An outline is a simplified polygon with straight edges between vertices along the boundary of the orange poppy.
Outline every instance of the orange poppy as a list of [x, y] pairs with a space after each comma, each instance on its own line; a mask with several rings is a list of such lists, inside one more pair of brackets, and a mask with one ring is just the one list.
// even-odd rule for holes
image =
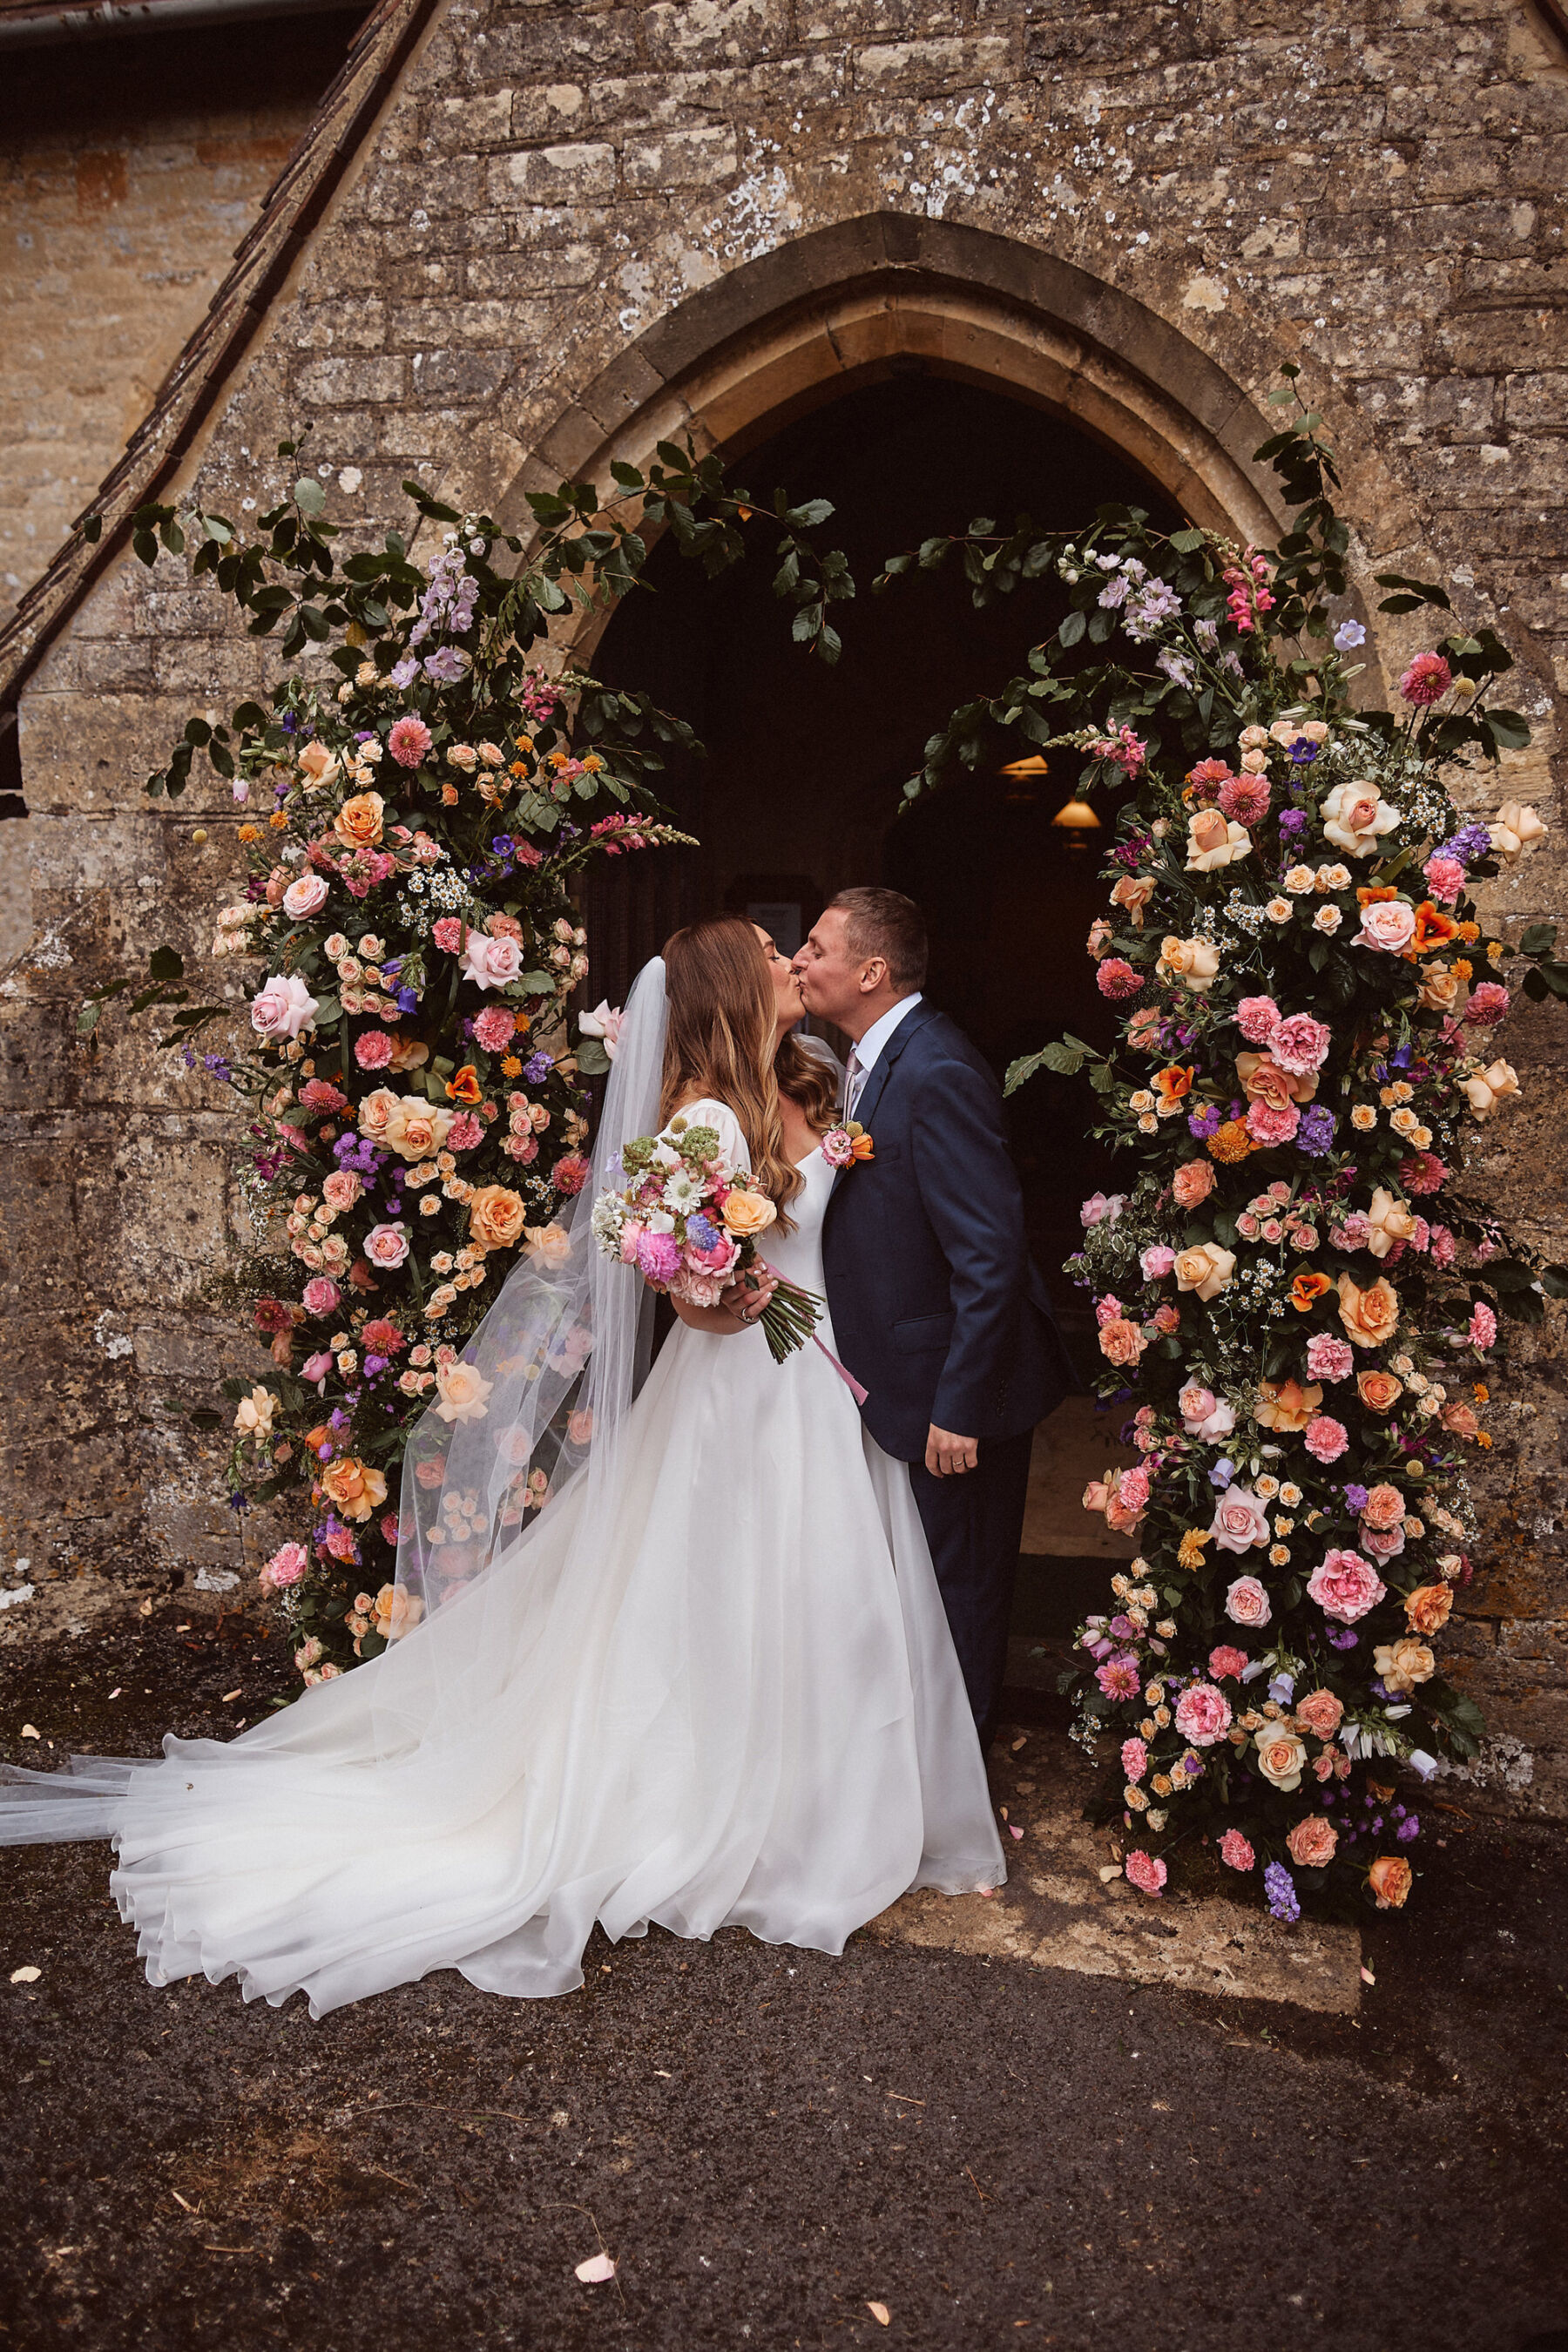
[[468, 1065], [458, 1070], [453, 1078], [447, 1083], [446, 1092], [449, 1099], [467, 1105], [478, 1104], [481, 1097], [481, 1090], [475, 1066]]
[[1308, 1312], [1315, 1301], [1333, 1287], [1329, 1277], [1317, 1270], [1307, 1270], [1297, 1276], [1292, 1286], [1290, 1299], [1292, 1305], [1298, 1311]]
[[1423, 954], [1447, 944], [1456, 937], [1458, 926], [1429, 900], [1419, 903], [1415, 911], [1415, 927], [1411, 944], [1415, 954]]
[[1195, 1075], [1195, 1066], [1172, 1066], [1154, 1073], [1152, 1084], [1165, 1104], [1176, 1103], [1189, 1093]]

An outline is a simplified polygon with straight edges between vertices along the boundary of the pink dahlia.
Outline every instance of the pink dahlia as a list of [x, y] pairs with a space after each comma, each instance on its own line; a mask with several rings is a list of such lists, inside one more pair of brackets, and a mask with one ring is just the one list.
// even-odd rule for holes
[[1317, 1333], [1310, 1339], [1307, 1353], [1307, 1370], [1311, 1380], [1331, 1383], [1345, 1380], [1353, 1369], [1353, 1351], [1348, 1343], [1325, 1333]]
[[1165, 1863], [1140, 1849], [1129, 1853], [1124, 1864], [1125, 1876], [1140, 1891], [1151, 1895], [1158, 1895], [1165, 1885], [1168, 1874]]
[[1427, 707], [1438, 701], [1453, 686], [1453, 675], [1447, 661], [1436, 652], [1425, 652], [1415, 657], [1399, 681], [1399, 690], [1403, 698], [1414, 707]]
[[1510, 1003], [1510, 995], [1507, 988], [1498, 983], [1489, 982], [1480, 984], [1470, 993], [1462, 1016], [1467, 1024], [1483, 1026], [1496, 1024], [1507, 1015]]
[[1280, 1021], [1269, 1039], [1269, 1056], [1283, 1069], [1298, 1076], [1321, 1070], [1332, 1040], [1330, 1028], [1309, 1014], [1298, 1013]]
[[1430, 1194], [1440, 1189], [1447, 1175], [1447, 1165], [1436, 1156], [1426, 1150], [1407, 1156], [1401, 1163], [1400, 1173], [1406, 1192], [1420, 1195]]
[[1255, 1853], [1248, 1841], [1238, 1830], [1231, 1829], [1226, 1832], [1220, 1840], [1219, 1850], [1221, 1859], [1229, 1867], [1243, 1872], [1250, 1870], [1255, 1866]]
[[388, 750], [398, 763], [412, 770], [419, 767], [431, 747], [432, 739], [430, 730], [421, 719], [406, 714], [394, 723], [387, 739]]
[[671, 1234], [644, 1232], [637, 1239], [636, 1255], [639, 1269], [649, 1281], [668, 1284], [682, 1271], [679, 1247]]
[[1097, 967], [1096, 984], [1101, 993], [1110, 999], [1125, 998], [1138, 992], [1143, 985], [1142, 978], [1124, 959], [1110, 957], [1100, 961]]
[[1238, 1027], [1250, 1044], [1259, 1046], [1267, 1043], [1279, 1024], [1282, 1017], [1277, 1004], [1269, 995], [1245, 997], [1237, 1005], [1236, 1017]]
[[322, 1113], [346, 1108], [348, 1097], [329, 1081], [312, 1077], [301, 1087], [300, 1098], [302, 1108]]
[[1345, 1451], [1348, 1444], [1348, 1433], [1343, 1424], [1329, 1415], [1317, 1415], [1308, 1423], [1304, 1434], [1304, 1442], [1308, 1450], [1318, 1462], [1326, 1465], [1337, 1460]]
[[1096, 1680], [1106, 1696], [1113, 1699], [1137, 1698], [1142, 1686], [1138, 1658], [1132, 1653], [1121, 1652], [1108, 1657], [1096, 1668]]
[[1270, 803], [1270, 789], [1266, 778], [1248, 774], [1233, 778], [1221, 787], [1218, 793], [1219, 809], [1226, 818], [1247, 827], [1257, 826], [1268, 814]]
[[570, 1153], [558, 1160], [550, 1171], [550, 1181], [558, 1193], [574, 1195], [583, 1190], [591, 1173], [591, 1163], [583, 1154]]
[[1126, 1780], [1134, 1783], [1141, 1782], [1148, 1769], [1149, 1759], [1146, 1745], [1141, 1738], [1131, 1738], [1122, 1744], [1121, 1751], [1121, 1765]]

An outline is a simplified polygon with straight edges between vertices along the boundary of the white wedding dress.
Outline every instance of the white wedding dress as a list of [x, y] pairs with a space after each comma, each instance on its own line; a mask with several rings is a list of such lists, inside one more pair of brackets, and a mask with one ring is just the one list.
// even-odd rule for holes
[[[162, 1760], [80, 1759], [58, 1787], [100, 1792], [72, 1826], [6, 1777], [0, 1837], [114, 1834], [119, 1857], [110, 1884], [155, 1984], [199, 1972], [278, 2003], [302, 1988], [314, 2015], [447, 1967], [509, 1996], [560, 1995], [583, 1982], [582, 1951], [596, 1921], [613, 1940], [659, 1927], [698, 1939], [728, 1927], [828, 1953], [912, 1885], [963, 1892], [997, 1886], [1006, 1875], [981, 1753], [906, 1468], [874, 1445], [835, 1366], [812, 1344], [775, 1366], [761, 1329], [722, 1337], [678, 1325], [626, 1416], [601, 1538], [576, 1543], [570, 1486], [526, 1541], [392, 1649], [228, 1743], [166, 1738]], [[834, 1174], [817, 1150], [805, 1162], [794, 1234], [768, 1235], [769, 1262], [803, 1288], [822, 1292], [821, 1228]], [[715, 1125], [733, 1166], [750, 1166], [737, 1121], [722, 1105], [699, 1104], [687, 1116]]]

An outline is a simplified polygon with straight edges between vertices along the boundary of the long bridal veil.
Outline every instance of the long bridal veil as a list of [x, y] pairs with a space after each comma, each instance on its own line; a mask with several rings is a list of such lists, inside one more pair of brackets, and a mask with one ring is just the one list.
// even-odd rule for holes
[[533, 1235], [484, 1321], [458, 1354], [462, 1370], [410, 1433], [399, 1507], [397, 1638], [384, 1654], [344, 1678], [321, 1685], [234, 1742], [164, 1740], [164, 1759], [75, 1757], [60, 1773], [0, 1765], [0, 1843], [123, 1836], [131, 1801], [143, 1811], [169, 1760], [199, 1757], [216, 1801], [232, 1769], [287, 1758], [362, 1765], [398, 1761], [404, 1801], [420, 1772], [438, 1781], [489, 1776], [470, 1744], [518, 1667], [520, 1643], [569, 1656], [574, 1619], [592, 1616], [598, 1580], [593, 1572], [618, 1491], [625, 1419], [650, 1357], [653, 1298], [638, 1278], [602, 1255], [592, 1231], [594, 1201], [619, 1179], [623, 1146], [658, 1127], [666, 1019], [665, 965], [657, 957], [639, 973], [628, 999], [593, 1153], [591, 1181], [552, 1226]]

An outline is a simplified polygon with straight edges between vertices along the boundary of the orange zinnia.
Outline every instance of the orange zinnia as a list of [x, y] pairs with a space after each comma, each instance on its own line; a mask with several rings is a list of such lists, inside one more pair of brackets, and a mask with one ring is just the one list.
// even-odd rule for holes
[[475, 1066], [468, 1065], [459, 1069], [452, 1079], [447, 1083], [446, 1092], [449, 1099], [467, 1105], [477, 1104], [481, 1098], [481, 1090]]
[[1291, 1305], [1299, 1311], [1307, 1312], [1315, 1302], [1333, 1286], [1326, 1275], [1315, 1270], [1308, 1270], [1298, 1275], [1293, 1283], [1290, 1297]]
[[1226, 1120], [1208, 1140], [1207, 1148], [1213, 1159], [1223, 1163], [1236, 1162], [1245, 1159], [1254, 1148], [1253, 1139], [1243, 1121]]
[[1190, 1091], [1195, 1073], [1195, 1066], [1171, 1066], [1155, 1073], [1152, 1083], [1164, 1103], [1173, 1104], [1180, 1100]]
[[1457, 936], [1458, 926], [1429, 900], [1418, 904], [1415, 912], [1415, 926], [1411, 943], [1415, 954], [1423, 954], [1447, 944]]

